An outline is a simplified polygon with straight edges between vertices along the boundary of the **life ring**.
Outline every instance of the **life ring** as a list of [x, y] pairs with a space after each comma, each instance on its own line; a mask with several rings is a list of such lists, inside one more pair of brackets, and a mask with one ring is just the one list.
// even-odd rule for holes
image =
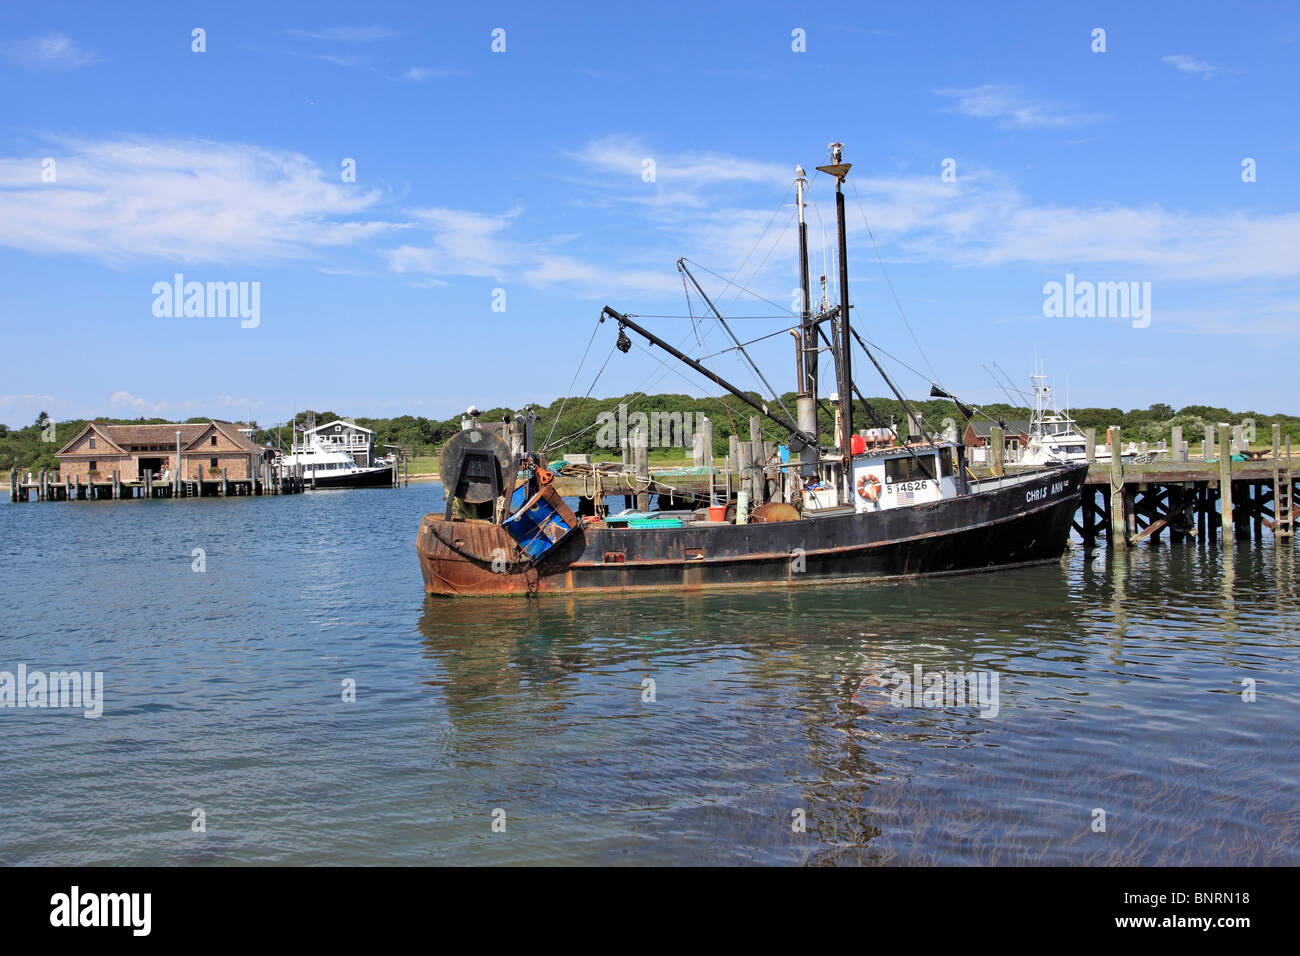
[[856, 487], [858, 495], [866, 501], [873, 503], [877, 501], [879, 497], [881, 489], [881, 484], [879, 478], [872, 474], [864, 474], [859, 480]]

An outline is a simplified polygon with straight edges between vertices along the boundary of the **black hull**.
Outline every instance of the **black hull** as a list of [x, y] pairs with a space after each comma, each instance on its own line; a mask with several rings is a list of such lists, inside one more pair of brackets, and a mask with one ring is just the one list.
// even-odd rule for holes
[[377, 487], [390, 487], [393, 482], [393, 473], [392, 466], [370, 470], [358, 474], [334, 475], [315, 478], [313, 487], [317, 489], [331, 489]]
[[1046, 469], [1026, 481], [926, 505], [861, 514], [843, 514], [778, 523], [704, 526], [657, 530], [584, 527], [534, 566], [498, 561], [494, 571], [490, 556], [511, 553], [513, 544], [497, 524], [447, 520], [432, 514], [423, 520], [417, 542], [426, 589], [431, 594], [459, 596], [558, 591], [669, 589], [776, 586], [892, 579], [976, 571], [1059, 559], [1065, 550], [1087, 471], [1087, 464]]

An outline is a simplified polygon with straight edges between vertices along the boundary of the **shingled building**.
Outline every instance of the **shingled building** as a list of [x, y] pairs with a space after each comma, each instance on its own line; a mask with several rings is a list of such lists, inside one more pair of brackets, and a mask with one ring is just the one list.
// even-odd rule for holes
[[118, 425], [90, 422], [56, 454], [59, 464], [59, 481], [78, 478], [83, 482], [108, 480], [115, 471], [122, 481], [142, 481], [147, 473], [159, 474], [165, 470], [172, 476], [176, 475], [179, 461], [180, 477], [185, 480], [212, 480], [222, 477], [222, 468], [231, 482], [255, 479], [260, 462], [270, 457], [271, 450], [255, 444], [230, 422], [211, 420], [205, 423], [181, 424], [138, 424]]

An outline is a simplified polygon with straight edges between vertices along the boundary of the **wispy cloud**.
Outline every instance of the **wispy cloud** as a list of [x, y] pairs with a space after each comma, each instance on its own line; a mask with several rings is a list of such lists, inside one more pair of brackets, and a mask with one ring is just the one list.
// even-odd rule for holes
[[450, 68], [411, 67], [402, 73], [399, 78], [405, 81], [417, 83], [426, 83], [438, 79], [455, 77], [464, 75], [464, 70]]
[[427, 245], [404, 245], [389, 253], [390, 266], [397, 272], [433, 275], [454, 275], [491, 278], [500, 281], [506, 271], [527, 258], [527, 247], [505, 235], [511, 225], [524, 212], [521, 206], [500, 214], [488, 214], [444, 208], [417, 209], [412, 213], [430, 232], [433, 240]]
[[1179, 54], [1164, 56], [1161, 61], [1182, 71], [1200, 75], [1205, 79], [1210, 79], [1219, 73], [1224, 72], [1222, 68], [1190, 55]]
[[346, 55], [315, 54], [311, 57], [346, 69], [350, 69], [368, 65], [370, 61], [366, 58]]
[[[1096, 263], [1136, 267], [1152, 278], [1229, 282], [1300, 279], [1300, 260], [1292, 252], [1300, 243], [1300, 213], [1252, 214], [1237, 209], [1194, 213], [1151, 205], [1136, 206], [1111, 203], [1052, 205], [1033, 201], [993, 170], [966, 168], [959, 186], [941, 183], [935, 175], [854, 176], [849, 205], [860, 195], [876, 235], [894, 257], [975, 268], [1030, 264], [1069, 266]], [[793, 173], [776, 164], [716, 155], [708, 164], [682, 165], [707, 184], [715, 171], [728, 170], [747, 177], [754, 187], [743, 193], [744, 204], [719, 200], [701, 207], [650, 205], [647, 218], [685, 254], [706, 255], [718, 266], [738, 265], [771, 222], [772, 227], [750, 261], [752, 266], [772, 249], [771, 261], [789, 261], [793, 255], [794, 230], [777, 239], [786, 217], [771, 212]], [[626, 179], [639, 170], [640, 145], [614, 146], [610, 140], [599, 140], [572, 154], [599, 170], [617, 170]], [[636, 177], [625, 190], [600, 192], [606, 201], [642, 205], [639, 193], [649, 188]], [[833, 231], [833, 214], [811, 207], [808, 218], [815, 233], [823, 223]], [[849, 228], [854, 238], [866, 238], [862, 215], [855, 209], [850, 211]], [[825, 177], [811, 183], [810, 202], [827, 198]], [[707, 192], [687, 190], [693, 198], [707, 202], [717, 183]], [[657, 169], [674, 169], [678, 157], [670, 156]], [[772, 200], [766, 209], [755, 198], [761, 194]], [[769, 176], [777, 180], [766, 190]]]
[[24, 407], [38, 403], [54, 404], [58, 401], [50, 394], [37, 394], [33, 393], [15, 394], [0, 394], [0, 409], [9, 409], [17, 407]]
[[112, 410], [144, 417], [171, 415], [178, 416], [186, 411], [192, 415], [201, 409], [200, 414], [210, 414], [215, 411], [224, 410], [252, 411], [264, 404], [261, 399], [223, 394], [215, 399], [204, 403], [193, 400], [176, 401], [145, 399], [125, 390], [118, 390], [110, 396], [108, 404]]
[[934, 94], [953, 101], [947, 109], [968, 117], [993, 120], [1002, 128], [1025, 129], [1052, 127], [1070, 127], [1098, 121], [1102, 118], [1100, 114], [1080, 112], [1065, 106], [1027, 97], [1013, 87], [987, 84], [968, 88], [951, 88], [934, 90]]
[[279, 31], [281, 35], [285, 35], [298, 39], [329, 42], [374, 42], [392, 38], [402, 35], [402, 31], [374, 25], [370, 26], [336, 27], [324, 28], [302, 28]]
[[766, 183], [776, 185], [792, 179], [793, 167], [711, 152], [674, 152], [655, 149], [636, 138], [612, 136], [590, 141], [578, 150], [568, 153], [570, 157], [598, 172], [624, 177], [624, 183], [644, 184], [648, 168], [653, 170], [652, 182], [672, 191], [676, 200], [686, 199], [702, 189], [719, 183], [738, 184]]
[[522, 206], [495, 215], [441, 208], [418, 210], [415, 214], [429, 231], [430, 239], [426, 245], [406, 244], [389, 253], [390, 268], [418, 283], [442, 284], [436, 276], [461, 276], [487, 278], [497, 282], [518, 282], [534, 287], [572, 285], [588, 298], [613, 294], [637, 294], [679, 291], [681, 282], [670, 269], [648, 270], [628, 266], [613, 253], [588, 262], [560, 251], [573, 236], [526, 238], [512, 236], [525, 214]]
[[971, 170], [964, 177], [964, 185], [956, 190], [926, 179], [864, 179], [857, 182], [878, 238], [910, 258], [977, 268], [1030, 263], [1069, 268], [1085, 264], [1109, 264], [1136, 268], [1152, 279], [1235, 282], [1268, 279], [1300, 279], [1300, 261], [1292, 252], [1300, 240], [1300, 213], [1257, 215], [1239, 211], [1190, 213], [1165, 209], [1156, 205], [1132, 206], [1117, 204], [1049, 205], [1034, 203], [992, 172]]
[[78, 47], [72, 39], [62, 33], [50, 33], [0, 45], [0, 51], [8, 59], [30, 69], [53, 70], [72, 70], [92, 64], [98, 59], [94, 54]]
[[[328, 249], [348, 246], [403, 226], [371, 217], [384, 198], [380, 192], [342, 183], [337, 170], [327, 172], [300, 154], [241, 144], [193, 140], [136, 140], [112, 141], [53, 140], [34, 157], [0, 157], [0, 245], [36, 252], [80, 254], [111, 263], [144, 260], [170, 262], [251, 262], [311, 256]], [[56, 159], [57, 179], [52, 183], [41, 183], [41, 155]]]

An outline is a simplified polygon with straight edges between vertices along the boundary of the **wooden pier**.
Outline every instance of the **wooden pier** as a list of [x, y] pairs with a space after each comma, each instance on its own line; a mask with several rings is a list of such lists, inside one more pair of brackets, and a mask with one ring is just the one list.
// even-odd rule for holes
[[[1174, 441], [1173, 458], [1125, 463], [1114, 453], [1108, 462], [1094, 463], [1089, 472], [1075, 529], [1082, 536], [1085, 549], [1097, 546], [1100, 541], [1119, 551], [1149, 539], [1155, 543], [1167, 532], [1172, 542], [1220, 534], [1224, 542], [1261, 537], [1267, 527], [1279, 543], [1294, 541], [1293, 501], [1296, 484], [1289, 439], [1282, 441], [1277, 424], [1273, 426], [1272, 457], [1232, 462], [1234, 442], [1227, 426], [1220, 425], [1216, 441], [1208, 428], [1200, 460], [1188, 456], [1186, 442]], [[1112, 450], [1119, 448], [1119, 429], [1111, 429]]]
[[[1231, 462], [1233, 450], [1245, 447], [1243, 436], [1224, 425], [1207, 432], [1198, 456], [1193, 456], [1176, 428], [1166, 451], [1126, 462], [1113, 452], [1108, 461], [1092, 462], [1074, 526], [1087, 550], [1105, 544], [1120, 550], [1148, 540], [1155, 544], [1167, 533], [1172, 541], [1223, 534], [1225, 540], [1259, 538], [1266, 527], [1280, 543], [1294, 541], [1293, 499], [1296, 488], [1290, 445], [1274, 424], [1271, 457]], [[606, 498], [621, 498], [625, 507], [645, 508], [649, 496], [659, 496], [662, 508], [696, 508], [712, 499], [731, 499], [733, 489], [764, 487], [750, 502], [772, 501], [778, 478], [773, 447], [765, 442], [758, 463], [750, 451], [754, 444], [732, 441], [732, 452], [720, 468], [697, 456], [697, 467], [650, 471], [635, 435], [621, 469], [613, 462], [580, 474], [559, 474], [556, 480], [561, 494], [578, 497], [581, 511], [589, 514], [596, 489]], [[976, 478], [1021, 471], [1014, 463], [997, 462], [971, 468]], [[1122, 449], [1120, 429], [1112, 428], [1107, 436], [1111, 450]], [[1088, 448], [1095, 448], [1095, 436], [1090, 433]]]
[[117, 472], [111, 473], [107, 480], [82, 482], [79, 477], [60, 480], [58, 474], [42, 471], [32, 476], [32, 480], [24, 481], [17, 470], [10, 473], [10, 501], [16, 503], [39, 501], [73, 501], [250, 496], [293, 494], [303, 492], [309, 484], [299, 471], [282, 475], [277, 473], [269, 463], [264, 463], [252, 479], [229, 479], [224, 468], [219, 478], [215, 476], [206, 479], [193, 477], [186, 478], [176, 477], [163, 481], [156, 481], [149, 475], [142, 479], [122, 480]]

